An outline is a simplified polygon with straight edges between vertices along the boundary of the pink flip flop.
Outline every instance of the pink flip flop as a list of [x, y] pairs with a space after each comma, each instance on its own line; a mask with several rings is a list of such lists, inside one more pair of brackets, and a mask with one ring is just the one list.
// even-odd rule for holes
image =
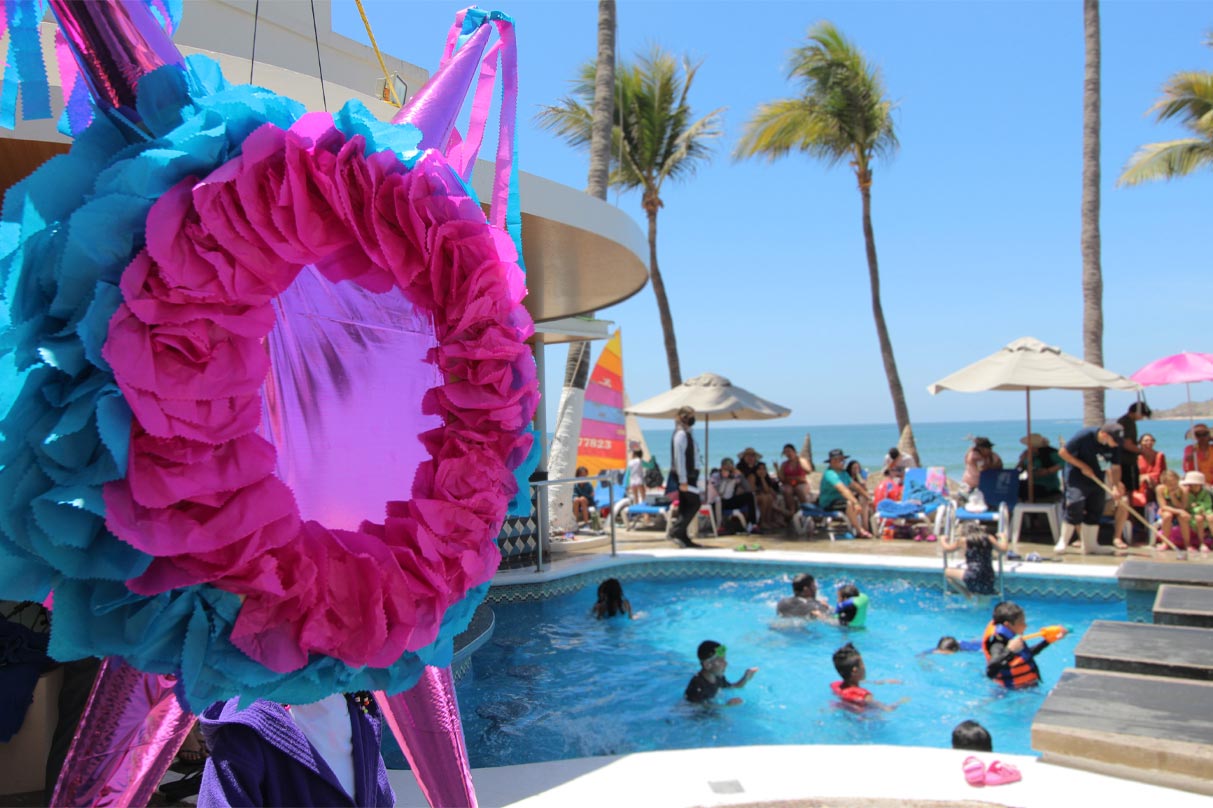
[[1000, 785], [1012, 783], [1020, 781], [1022, 778], [1020, 771], [1014, 766], [1010, 764], [995, 760], [990, 765], [986, 772], [984, 781], [986, 785]]
[[969, 756], [964, 760], [963, 765], [964, 774], [966, 781], [973, 786], [982, 786], [986, 784], [986, 776], [985, 765], [977, 758], [973, 756]]

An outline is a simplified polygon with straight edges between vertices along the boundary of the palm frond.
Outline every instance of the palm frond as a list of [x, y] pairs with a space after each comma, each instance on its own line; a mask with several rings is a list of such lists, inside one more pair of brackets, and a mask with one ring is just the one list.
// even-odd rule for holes
[[760, 156], [775, 160], [797, 150], [833, 165], [847, 158], [866, 166], [876, 157], [890, 158], [899, 147], [893, 120], [895, 103], [885, 97], [885, 89], [879, 70], [868, 63], [864, 56], [831, 22], [821, 22], [811, 28], [804, 44], [792, 50], [788, 60], [788, 77], [799, 86], [801, 94], [796, 98], [779, 100], [761, 105], [746, 125], [745, 133], [733, 152], [736, 158]]
[[780, 100], [762, 104], [747, 123], [743, 134], [734, 150], [734, 156], [738, 159], [753, 157], [764, 157], [772, 162], [794, 151], [803, 152], [832, 165], [848, 158], [851, 154], [850, 145], [843, 136], [834, 118], [826, 114], [810, 99], [797, 98]]
[[[627, 189], [641, 188], [656, 194], [665, 179], [680, 179], [692, 175], [699, 164], [710, 157], [710, 142], [721, 135], [722, 108], [696, 119], [688, 98], [700, 63], [677, 58], [656, 44], [632, 61], [621, 61], [616, 70], [616, 98], [610, 183], [612, 187]], [[571, 146], [586, 150], [590, 142], [595, 71], [594, 62], [586, 62], [579, 70], [578, 77], [572, 81], [570, 94], [551, 106], [541, 107], [535, 118], [538, 126], [553, 132]]]
[[1131, 186], [1151, 181], [1185, 176], [1205, 167], [1213, 167], [1213, 141], [1192, 138], [1144, 145], [1129, 161], [1117, 182], [1120, 186]]
[[1151, 111], [1156, 112], [1159, 122], [1179, 117], [1181, 123], [1189, 128], [1207, 132], [1213, 132], [1213, 72], [1185, 71], [1174, 74], [1163, 87], [1163, 97], [1151, 107]]
[[542, 128], [552, 132], [574, 148], [587, 149], [591, 140], [592, 111], [573, 97], [565, 97], [558, 100], [557, 105], [541, 107], [535, 116], [535, 122]]

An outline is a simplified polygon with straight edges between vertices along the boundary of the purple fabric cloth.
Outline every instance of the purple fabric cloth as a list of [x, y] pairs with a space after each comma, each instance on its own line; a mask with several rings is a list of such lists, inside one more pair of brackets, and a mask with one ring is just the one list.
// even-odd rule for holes
[[395, 799], [380, 752], [381, 727], [380, 714], [373, 701], [366, 711], [347, 695], [352, 732], [355, 791], [353, 798], [344, 791], [331, 769], [306, 738], [282, 704], [259, 699], [241, 708], [237, 699], [215, 703], [199, 719], [210, 750], [197, 803], [199, 807], [218, 806], [394, 806]]

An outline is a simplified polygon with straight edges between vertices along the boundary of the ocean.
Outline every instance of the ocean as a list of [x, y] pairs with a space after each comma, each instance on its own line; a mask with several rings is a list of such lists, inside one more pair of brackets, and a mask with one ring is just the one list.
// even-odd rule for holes
[[[747, 447], [755, 447], [769, 465], [780, 458], [782, 446], [790, 442], [799, 452], [807, 433], [812, 438], [812, 459], [819, 470], [823, 468], [827, 451], [838, 447], [856, 459], [870, 472], [879, 472], [883, 459], [889, 448], [896, 445], [899, 433], [894, 424], [826, 425], [816, 426], [767, 421], [755, 426], [712, 425], [709, 436], [710, 468], [718, 467], [722, 457], [734, 458]], [[913, 428], [922, 466], [945, 466], [950, 479], [959, 479], [963, 472], [963, 458], [974, 436], [984, 436], [990, 439], [1007, 467], [1012, 467], [1025, 447], [1019, 441], [1026, 433], [1024, 420], [915, 423]], [[1188, 420], [1144, 421], [1138, 423], [1139, 435], [1150, 433], [1157, 438], [1156, 448], [1167, 456], [1169, 467], [1178, 469], [1181, 464], [1184, 435], [1189, 427]], [[668, 463], [672, 428], [655, 419], [639, 419], [649, 447], [664, 471]], [[1033, 419], [1032, 430], [1047, 437], [1054, 446], [1060, 446], [1082, 427], [1081, 419]], [[704, 427], [702, 418], [693, 430], [700, 452], [704, 452]]]

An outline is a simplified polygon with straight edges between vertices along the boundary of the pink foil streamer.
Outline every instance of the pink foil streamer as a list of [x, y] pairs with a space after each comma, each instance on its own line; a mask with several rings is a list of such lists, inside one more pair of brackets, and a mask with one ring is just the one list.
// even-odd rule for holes
[[417, 684], [407, 691], [390, 696], [381, 691], [375, 694], [388, 725], [399, 743], [426, 799], [433, 808], [474, 808], [477, 804], [453, 681], [450, 669], [427, 666]]
[[147, 805], [194, 722], [195, 716], [181, 708], [173, 692], [174, 677], [141, 673], [116, 657], [108, 657], [101, 666], [51, 800], [51, 806], [103, 806], [115, 808]]
[[421, 149], [434, 148], [445, 152], [461, 108], [480, 66], [480, 59], [492, 31], [491, 25], [483, 25], [473, 33], [471, 37], [449, 60], [445, 58], [435, 75], [394, 115], [391, 124], [413, 124], [422, 132]]
[[80, 2], [76, 0], [49, 0], [53, 13], [97, 104], [103, 108], [112, 108], [134, 124], [142, 120], [136, 110], [136, 88], [140, 79], [157, 68], [170, 64], [183, 65], [183, 57], [149, 9], [135, 0], [110, 0], [106, 2]]

